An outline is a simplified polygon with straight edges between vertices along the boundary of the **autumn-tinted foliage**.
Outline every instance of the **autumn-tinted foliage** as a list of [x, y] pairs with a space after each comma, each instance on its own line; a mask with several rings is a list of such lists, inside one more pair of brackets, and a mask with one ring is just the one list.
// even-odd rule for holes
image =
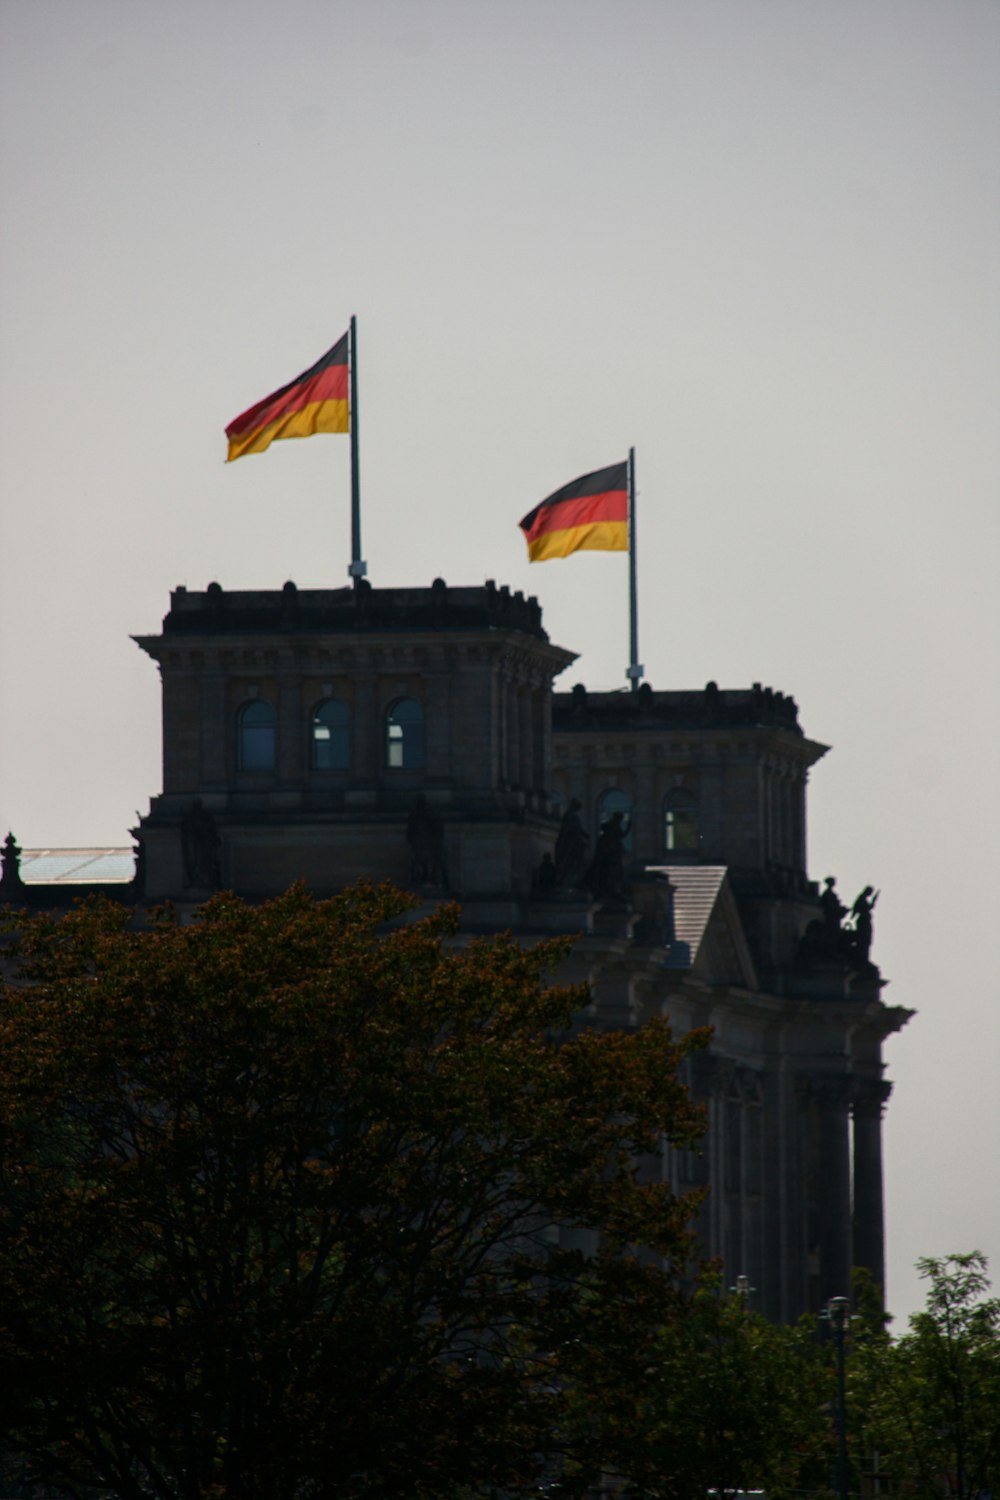
[[[455, 911], [399, 925], [408, 901], [393, 890], [361, 887], [320, 903], [300, 889], [257, 909], [222, 894], [185, 927], [164, 911], [139, 933], [118, 908], [91, 904], [61, 921], [31, 918], [20, 930], [17, 980], [3, 990], [0, 1018], [0, 1381], [16, 1395], [5, 1413], [17, 1445], [50, 1483], [81, 1483], [123, 1496], [408, 1496], [528, 1488], [547, 1476], [582, 1485], [602, 1458], [591, 1437], [575, 1452], [581, 1413], [606, 1390], [639, 1391], [655, 1331], [674, 1304], [672, 1269], [686, 1257], [688, 1205], [640, 1179], [635, 1163], [667, 1139], [690, 1144], [702, 1123], [676, 1078], [681, 1045], [657, 1022], [631, 1035], [567, 1031], [586, 996], [546, 984], [563, 948], [551, 943], [526, 952], [509, 940], [455, 941]], [[591, 1231], [591, 1256], [565, 1247], [572, 1226]]]

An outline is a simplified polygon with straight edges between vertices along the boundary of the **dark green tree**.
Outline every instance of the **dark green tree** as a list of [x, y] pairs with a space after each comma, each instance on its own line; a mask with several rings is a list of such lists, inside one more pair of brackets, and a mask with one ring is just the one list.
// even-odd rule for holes
[[925, 1310], [910, 1317], [909, 1332], [894, 1341], [880, 1317], [861, 1317], [853, 1335], [849, 1397], [861, 1435], [855, 1451], [868, 1467], [875, 1466], [891, 1482], [893, 1493], [925, 1500], [971, 1500], [1000, 1488], [1000, 1299], [988, 1298], [987, 1262], [980, 1252], [921, 1259], [917, 1266], [929, 1285]]
[[[690, 1204], [641, 1179], [636, 1163], [663, 1140], [690, 1146], [703, 1124], [676, 1076], [680, 1057], [705, 1038], [675, 1043], [659, 1021], [628, 1035], [571, 1030], [587, 996], [547, 983], [565, 945], [548, 943], [526, 952], [508, 939], [461, 941], [453, 908], [414, 922], [400, 893], [363, 886], [318, 903], [299, 888], [257, 909], [220, 894], [187, 926], [164, 909], [140, 932], [112, 905], [89, 904], [63, 919], [25, 918], [17, 933], [15, 978], [0, 992], [0, 1374], [11, 1446], [41, 1482], [70, 1494], [240, 1500], [523, 1492], [551, 1477], [578, 1488], [597, 1477], [607, 1455], [592, 1438], [606, 1390], [639, 1391], [677, 1302], [677, 1274], [688, 1258]], [[593, 1255], [566, 1248], [565, 1227], [591, 1231]]]
[[[721, 1496], [743, 1489], [765, 1489], [769, 1496], [782, 1497], [814, 1483], [824, 1488], [833, 1451], [829, 1409], [833, 1386], [829, 1364], [816, 1341], [814, 1320], [805, 1319], [797, 1326], [775, 1326], [749, 1308], [746, 1294], [723, 1292], [716, 1277], [707, 1274], [698, 1290], [665, 1324], [653, 1349], [645, 1387], [636, 1403], [633, 1390], [609, 1395], [602, 1408], [617, 1446], [616, 1470], [627, 1482], [627, 1493], [639, 1500], [701, 1500], [713, 1489]], [[599, 1438], [605, 1444], [609, 1434], [602, 1429]]]

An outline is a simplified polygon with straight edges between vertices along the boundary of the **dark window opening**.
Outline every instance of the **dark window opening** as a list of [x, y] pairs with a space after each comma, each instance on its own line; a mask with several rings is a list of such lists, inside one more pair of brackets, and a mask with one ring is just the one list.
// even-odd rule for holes
[[424, 725], [423, 711], [419, 703], [412, 699], [403, 698], [398, 700], [389, 708], [386, 718], [386, 763], [390, 769], [419, 769], [425, 765]]
[[274, 709], [268, 704], [258, 699], [244, 705], [238, 717], [238, 768], [243, 771], [272, 771], [275, 765], [276, 738]]
[[314, 712], [311, 725], [312, 765], [315, 770], [344, 770], [350, 767], [350, 715], [347, 706], [339, 700], [330, 699], [319, 705]]

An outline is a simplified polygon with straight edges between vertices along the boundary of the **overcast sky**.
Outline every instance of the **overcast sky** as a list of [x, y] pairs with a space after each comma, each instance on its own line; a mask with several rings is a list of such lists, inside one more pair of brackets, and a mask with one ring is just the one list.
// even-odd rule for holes
[[770, 685], [796, 697], [806, 733], [833, 747], [810, 781], [810, 874], [834, 874], [845, 899], [869, 882], [880, 888], [873, 955], [891, 981], [885, 998], [919, 1013], [886, 1050], [895, 1092], [886, 1120], [891, 1307], [904, 1316], [920, 1302], [915, 1257], [981, 1247], [1000, 1281], [998, 636], [1000, 346], [998, 140], [999, 5], [989, 0], [372, 0], [0, 0], [0, 706], [0, 826], [26, 847], [117, 845], [160, 787], [158, 674], [128, 636], [157, 630], [172, 587], [342, 586], [349, 557], [349, 441], [323, 436], [224, 466], [226, 422], [313, 362], [358, 315], [364, 548], [374, 586], [498, 582], [539, 595], [551, 638], [581, 654], [562, 685], [623, 686], [628, 644], [626, 557], [594, 553], [529, 567], [517, 519], [575, 475], [638, 453], [640, 655], [654, 689]]

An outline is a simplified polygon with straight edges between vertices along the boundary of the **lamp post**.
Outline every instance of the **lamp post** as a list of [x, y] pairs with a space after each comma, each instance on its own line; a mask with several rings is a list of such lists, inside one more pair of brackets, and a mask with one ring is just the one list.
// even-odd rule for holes
[[850, 1320], [850, 1300], [843, 1296], [834, 1296], [827, 1304], [826, 1315], [833, 1330], [836, 1349], [838, 1398], [837, 1426], [838, 1431], [837, 1491], [841, 1500], [847, 1500], [848, 1494], [847, 1450], [846, 1441], [845, 1346], [846, 1331]]

